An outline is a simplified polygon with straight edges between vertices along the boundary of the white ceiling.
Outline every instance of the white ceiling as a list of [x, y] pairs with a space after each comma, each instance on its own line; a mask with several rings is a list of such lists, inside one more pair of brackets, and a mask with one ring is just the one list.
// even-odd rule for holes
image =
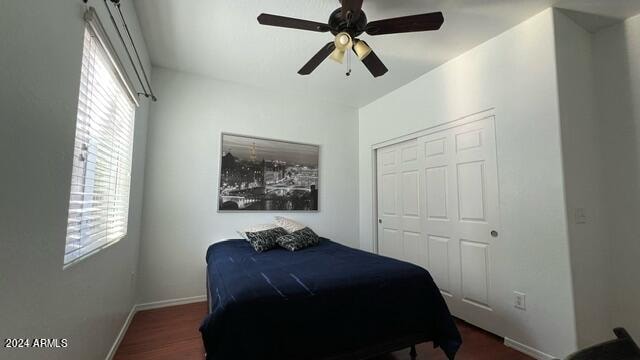
[[[332, 39], [331, 33], [319, 33], [263, 26], [258, 24], [256, 18], [262, 12], [323, 22], [327, 21], [330, 13], [340, 5], [336, 0], [134, 0], [145, 38], [154, 65], [265, 88], [306, 93], [327, 100], [357, 107], [367, 104], [481, 43], [490, 39], [550, 6], [554, 6], [574, 10], [569, 15], [592, 31], [640, 12], [640, 0], [364, 0], [363, 8], [370, 21], [387, 18], [436, 11], [444, 11], [445, 23], [440, 31], [371, 37], [365, 34], [360, 36], [370, 44], [390, 70], [384, 77], [374, 79], [363, 66], [354, 59], [352, 77], [345, 79], [345, 65], [340, 65], [328, 59], [309, 77], [298, 76], [297, 72], [319, 49]], [[597, 14], [604, 17], [595, 17], [585, 14]]]

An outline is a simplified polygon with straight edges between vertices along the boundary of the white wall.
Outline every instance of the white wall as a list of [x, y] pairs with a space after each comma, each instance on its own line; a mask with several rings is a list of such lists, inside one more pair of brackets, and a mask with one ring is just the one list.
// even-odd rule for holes
[[[0, 347], [0, 359], [104, 359], [135, 300], [135, 283], [130, 275], [137, 270], [142, 201], [146, 131], [147, 104], [145, 100], [137, 112], [136, 121], [129, 228], [129, 234], [117, 244], [63, 271], [64, 254], [84, 28], [83, 15], [84, 8], [81, 1], [0, 0], [0, 155], [0, 294], [0, 338], [66, 338], [70, 341], [67, 349], [53, 351], [32, 349], [8, 350]], [[123, 6], [143, 58], [147, 59], [144, 43], [140, 35], [133, 7], [126, 1]], [[102, 1], [89, 1], [96, 7], [107, 29], [111, 30]], [[117, 47], [119, 43], [113, 32], [109, 31]]]
[[[605, 217], [601, 170], [603, 165], [602, 149], [599, 136], [600, 119], [595, 97], [592, 34], [583, 29], [561, 11], [555, 11], [556, 52], [561, 122], [568, 224], [570, 237], [570, 248], [578, 341], [581, 348], [610, 339], [612, 335], [611, 329], [610, 254], [611, 240], [607, 234], [607, 222]], [[583, 209], [586, 217], [584, 221], [576, 219], [576, 209]]]
[[372, 249], [372, 144], [457, 119], [492, 107], [496, 116], [499, 171], [501, 228], [500, 244], [493, 255], [499, 269], [508, 273], [509, 288], [527, 293], [527, 312], [515, 310], [512, 297], [499, 299], [496, 308], [506, 324], [506, 333], [509, 338], [554, 356], [563, 356], [576, 349], [576, 340], [565, 201], [556, 68], [553, 10], [547, 10], [365, 107], [360, 110], [359, 128], [360, 244], [363, 249]]
[[319, 197], [320, 213], [294, 213], [287, 215], [308, 225], [320, 235], [353, 247], [358, 247], [357, 224], [357, 110], [328, 103], [314, 101], [303, 94], [294, 94], [269, 91], [162, 69], [154, 69], [153, 81], [162, 100], [152, 107], [149, 124], [147, 168], [140, 273], [140, 302], [148, 302], [205, 295], [205, 255], [207, 247], [214, 242], [224, 238], [238, 238], [234, 230], [251, 224], [272, 222], [274, 213], [217, 213], [217, 197], [221, 131], [316, 144], [321, 146]]
[[640, 15], [595, 34], [593, 44], [596, 73], [596, 91], [601, 118], [600, 135], [604, 158], [602, 171], [603, 177], [604, 196], [609, 224], [605, 238], [611, 245], [610, 271], [611, 271], [612, 326], [625, 326], [640, 343], [640, 273], [638, 265], [640, 257], [640, 169], [640, 147], [639, 143], [640, 133]]

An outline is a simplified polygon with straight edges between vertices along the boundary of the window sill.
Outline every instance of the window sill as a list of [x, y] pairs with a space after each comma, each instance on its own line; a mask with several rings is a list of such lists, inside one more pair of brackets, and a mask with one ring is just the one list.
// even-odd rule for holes
[[87, 259], [112, 246], [119, 243], [125, 236], [126, 238], [126, 233], [125, 235], [118, 239], [102, 246], [95, 249], [90, 252], [79, 257], [63, 265], [63, 272], [86, 260]]

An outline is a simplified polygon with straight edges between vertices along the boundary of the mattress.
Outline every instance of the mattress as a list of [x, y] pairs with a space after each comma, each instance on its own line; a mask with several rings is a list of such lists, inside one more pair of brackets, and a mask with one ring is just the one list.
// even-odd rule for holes
[[208, 360], [247, 359], [363, 359], [428, 341], [439, 347], [452, 359], [461, 344], [461, 338], [443, 298], [429, 273], [421, 267], [393, 259], [350, 248], [323, 238], [318, 246], [295, 252], [277, 249], [258, 254], [246, 240], [230, 240], [211, 245], [206, 253], [207, 269], [207, 290], [210, 297], [210, 312], [200, 327]]

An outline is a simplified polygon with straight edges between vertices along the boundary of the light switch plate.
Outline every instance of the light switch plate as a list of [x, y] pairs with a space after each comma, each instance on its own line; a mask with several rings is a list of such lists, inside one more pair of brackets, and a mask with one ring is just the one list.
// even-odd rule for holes
[[586, 212], [585, 208], [576, 208], [575, 211], [575, 223], [578, 224], [586, 224], [587, 222]]
[[526, 294], [522, 293], [523, 292], [514, 291], [514, 306], [519, 309], [524, 310], [526, 310]]

